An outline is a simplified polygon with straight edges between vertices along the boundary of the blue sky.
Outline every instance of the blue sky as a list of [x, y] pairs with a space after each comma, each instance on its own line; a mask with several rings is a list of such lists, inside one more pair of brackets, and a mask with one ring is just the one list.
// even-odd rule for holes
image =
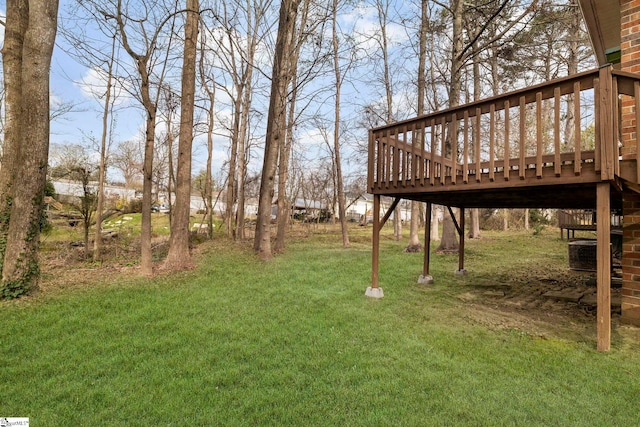
[[[102, 101], [89, 90], [100, 79], [97, 73], [80, 64], [66, 53], [66, 40], [59, 34], [51, 69], [51, 86], [52, 104], [59, 102], [72, 102], [75, 106], [74, 111], [54, 121], [51, 128], [51, 144], [87, 144], [90, 137], [99, 138], [102, 128]], [[360, 118], [365, 105], [372, 103], [383, 104], [384, 92], [375, 73], [380, 71], [379, 61], [373, 61], [352, 69], [342, 89], [342, 119], [353, 127]], [[370, 37], [378, 32], [377, 11], [371, 6], [358, 3], [354, 6], [341, 12], [339, 20], [342, 30], [352, 36], [359, 48], [360, 55], [373, 54], [378, 46]], [[414, 71], [415, 63], [411, 49], [407, 49], [412, 35], [396, 19], [387, 26], [390, 44], [393, 77], [399, 82]], [[124, 141], [141, 139], [144, 129], [144, 114], [137, 101], [123, 98], [118, 105], [117, 119], [113, 137], [114, 144]], [[318, 166], [320, 158], [329, 156], [320, 131], [312, 119], [297, 127], [298, 152], [305, 162], [302, 166], [308, 169]], [[359, 156], [354, 150], [355, 145], [367, 140], [366, 129], [355, 127], [343, 149], [343, 156], [346, 174], [355, 176], [366, 172], [354, 159]], [[331, 132], [333, 113], [333, 97], [329, 90], [313, 97], [310, 111], [317, 112]], [[394, 105], [399, 119], [413, 115], [412, 95], [415, 89], [411, 84], [395, 88]], [[228, 140], [224, 135], [217, 135], [214, 140], [214, 175], [219, 174], [223, 163], [227, 158]], [[193, 174], [205, 167], [204, 136], [195, 139]], [[400, 14], [407, 16], [418, 12], [411, 3], [396, 2], [391, 9], [392, 19]], [[261, 78], [261, 84], [263, 91], [254, 97], [255, 106], [266, 118], [266, 108], [268, 103], [265, 79]], [[307, 94], [322, 87], [330, 87], [332, 76], [328, 74], [308, 85]], [[261, 149], [254, 149], [250, 170], [257, 173], [261, 166]], [[60, 22], [63, 22], [68, 9], [76, 4], [76, 0], [60, 0]], [[269, 46], [265, 47], [264, 72], [270, 72]], [[221, 102], [218, 112], [220, 118], [229, 117], [230, 111]], [[256, 139], [260, 140], [264, 127], [264, 121], [258, 127]], [[5, 10], [5, 0], [0, 0], [0, 12]], [[111, 178], [118, 178], [112, 171]]]

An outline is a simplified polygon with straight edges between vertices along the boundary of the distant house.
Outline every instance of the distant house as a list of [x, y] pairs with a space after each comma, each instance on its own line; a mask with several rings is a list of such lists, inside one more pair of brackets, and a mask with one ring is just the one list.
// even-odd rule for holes
[[[327, 208], [326, 204], [316, 200], [301, 198], [296, 198], [293, 202], [290, 208], [291, 215], [294, 219], [306, 221], [313, 221], [317, 220], [322, 221], [330, 218], [331, 214]], [[274, 201], [271, 210], [272, 219], [277, 219], [277, 208], [276, 201]]]
[[[346, 195], [346, 215], [348, 220], [354, 222], [367, 223], [373, 220], [373, 194], [364, 193], [366, 194], [354, 195]], [[411, 215], [411, 207], [410, 202], [404, 203], [405, 202], [399, 204], [400, 208], [400, 216], [403, 222], [407, 222], [410, 221]], [[385, 209], [389, 207], [394, 200], [390, 198], [385, 198], [382, 202]]]
[[[59, 179], [53, 181], [57, 199], [60, 201], [69, 201], [84, 196], [84, 192], [82, 184], [81, 182], [71, 180]], [[124, 187], [109, 185], [105, 185], [105, 196], [109, 199], [116, 199], [130, 200], [136, 198], [136, 191], [133, 189], [129, 189]], [[92, 188], [97, 188], [97, 182], [90, 183]]]

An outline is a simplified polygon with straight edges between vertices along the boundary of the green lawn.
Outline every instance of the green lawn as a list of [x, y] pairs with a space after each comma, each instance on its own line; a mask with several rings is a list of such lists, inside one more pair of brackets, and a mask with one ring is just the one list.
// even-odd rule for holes
[[402, 254], [403, 244], [392, 241], [387, 230], [383, 236], [380, 280], [386, 297], [377, 301], [363, 296], [370, 279], [369, 234], [354, 235], [351, 249], [341, 249], [338, 233], [291, 241], [285, 254], [268, 263], [257, 262], [249, 248], [217, 240], [211, 245], [196, 271], [148, 280], [124, 278], [66, 290], [44, 291], [34, 298], [0, 303], [0, 417], [29, 417], [33, 426], [201, 426], [290, 425], [294, 426], [459, 425], [637, 425], [640, 400], [640, 346], [615, 333], [612, 352], [596, 353], [594, 339], [574, 340], [557, 337], [538, 338], [516, 330], [494, 330], [464, 318], [464, 305], [455, 296], [465, 285], [505, 274], [504, 259], [513, 260], [514, 268], [527, 269], [536, 264], [565, 269], [566, 242], [560, 242], [556, 232], [533, 237], [530, 233], [492, 234], [488, 240], [468, 242], [467, 267], [471, 273], [464, 279], [453, 277], [457, 257], [434, 255], [432, 271], [437, 283], [428, 288], [414, 283], [421, 270], [422, 254]]

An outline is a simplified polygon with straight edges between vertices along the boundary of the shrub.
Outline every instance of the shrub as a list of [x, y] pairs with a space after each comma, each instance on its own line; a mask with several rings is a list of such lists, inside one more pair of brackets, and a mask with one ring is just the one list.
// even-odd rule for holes
[[142, 211], [142, 199], [133, 199], [128, 202], [124, 209], [125, 213], [141, 213]]

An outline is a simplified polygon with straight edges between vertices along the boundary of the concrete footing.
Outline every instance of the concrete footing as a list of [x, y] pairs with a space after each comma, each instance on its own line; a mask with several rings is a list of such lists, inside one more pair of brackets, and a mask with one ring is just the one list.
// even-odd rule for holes
[[457, 276], [464, 276], [468, 274], [467, 270], [465, 269], [459, 269], [454, 272], [454, 274]]
[[368, 287], [367, 288], [365, 292], [365, 296], [380, 299], [378, 298], [383, 298], [384, 294], [382, 288], [378, 288]]
[[417, 283], [423, 285], [427, 285], [432, 284], [434, 283], [434, 279], [433, 276], [429, 275], [420, 275], [418, 278]]

